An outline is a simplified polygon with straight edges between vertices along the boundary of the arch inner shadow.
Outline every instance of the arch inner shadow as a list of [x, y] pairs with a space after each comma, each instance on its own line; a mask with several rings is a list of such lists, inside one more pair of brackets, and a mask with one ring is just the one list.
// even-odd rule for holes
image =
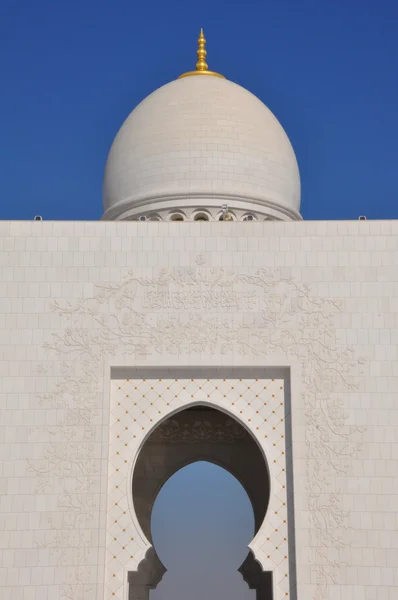
[[136, 572], [129, 572], [129, 600], [148, 600], [150, 591], [156, 588], [166, 570], [158, 556], [158, 552], [169, 571], [162, 583], [151, 595], [151, 600], [174, 600], [188, 595], [193, 600], [225, 597], [242, 600], [253, 598], [250, 591], [243, 587], [242, 578], [238, 579], [237, 568], [242, 561], [239, 571], [249, 588], [256, 591], [256, 600], [272, 600], [272, 573], [263, 572], [251, 553], [247, 553], [247, 545], [263, 523], [268, 504], [270, 489], [268, 468], [258, 445], [245, 428], [229, 416], [211, 407], [199, 406], [183, 410], [172, 416], [156, 428], [145, 442], [138, 457], [133, 476], [133, 498], [136, 514], [143, 531], [154, 546]]

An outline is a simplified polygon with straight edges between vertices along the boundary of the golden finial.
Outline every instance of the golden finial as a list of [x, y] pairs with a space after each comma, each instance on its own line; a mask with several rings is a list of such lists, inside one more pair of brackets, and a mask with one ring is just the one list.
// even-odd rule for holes
[[220, 74], [208, 70], [208, 65], [206, 61], [207, 52], [206, 49], [206, 41], [202, 27], [198, 40], [198, 46], [197, 55], [198, 59], [196, 65], [196, 70], [192, 71], [182, 74], [179, 78], [196, 75], [210, 75], [219, 77], [224, 78], [224, 76]]
[[201, 28], [200, 33], [198, 40], [198, 47], [197, 54], [198, 60], [196, 64], [196, 70], [201, 72], [208, 71], [208, 66], [206, 60], [207, 52], [205, 48], [206, 44], [206, 40], [204, 35], [203, 28]]

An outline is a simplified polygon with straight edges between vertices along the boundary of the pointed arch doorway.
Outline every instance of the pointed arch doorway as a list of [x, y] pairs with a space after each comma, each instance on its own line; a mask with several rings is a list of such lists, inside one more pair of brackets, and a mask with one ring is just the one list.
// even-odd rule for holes
[[[248, 495], [253, 509], [255, 534], [259, 530], [267, 512], [270, 496], [270, 478], [268, 468], [262, 452], [251, 434], [239, 423], [229, 415], [213, 407], [202, 405], [184, 409], [172, 415], [155, 428], [143, 444], [136, 462], [133, 475], [132, 493], [135, 512], [140, 525], [147, 538], [152, 542], [151, 525], [151, 515], [156, 498], [163, 485], [178, 471], [191, 464], [200, 461], [207, 461], [225, 469], [239, 481]], [[129, 573], [129, 600], [148, 600], [151, 589], [155, 589], [163, 576], [165, 569], [153, 546], [138, 570]], [[273, 600], [272, 572], [263, 572], [250, 551], [239, 570], [249, 587], [256, 591], [257, 600]]]

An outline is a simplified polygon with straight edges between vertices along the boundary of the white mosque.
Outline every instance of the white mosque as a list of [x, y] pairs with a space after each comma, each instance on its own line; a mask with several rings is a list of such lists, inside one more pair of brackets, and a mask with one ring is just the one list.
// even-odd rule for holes
[[198, 460], [212, 461], [230, 471], [245, 488], [253, 507], [256, 529], [240, 572], [259, 600], [396, 600], [398, 596], [398, 221], [304, 222], [300, 215], [300, 178], [295, 154], [284, 129], [267, 107], [251, 93], [207, 68], [204, 32], [200, 32], [197, 68], [155, 91], [132, 111], [115, 138], [106, 164], [103, 192], [104, 214], [101, 222], [0, 222], [0, 395], [0, 600], [148, 600], [165, 571], [151, 538], [150, 513], [161, 486], [179, 469]]

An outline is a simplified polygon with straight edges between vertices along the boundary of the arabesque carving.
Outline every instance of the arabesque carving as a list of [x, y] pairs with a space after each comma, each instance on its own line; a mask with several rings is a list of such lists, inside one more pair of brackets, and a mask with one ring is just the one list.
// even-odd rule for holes
[[221, 423], [214, 423], [204, 420], [195, 419], [194, 421], [182, 423], [174, 419], [169, 419], [165, 423], [160, 425], [151, 435], [151, 442], [162, 441], [167, 441], [176, 443], [187, 441], [191, 443], [207, 441], [205, 442], [220, 441], [231, 443], [241, 440], [251, 439], [248, 433], [232, 419]]
[[[333, 298], [319, 298], [309, 285], [282, 276], [276, 268], [245, 272], [236, 269], [206, 267], [201, 259], [195, 268], [149, 271], [129, 271], [119, 284], [95, 285], [93, 297], [85, 297], [75, 302], [52, 302], [51, 309], [65, 320], [63, 329], [54, 333], [44, 346], [50, 355], [48, 364], [39, 367], [53, 373], [57, 380], [51, 393], [41, 396], [43, 407], [60, 408], [58, 425], [47, 430], [50, 439], [46, 455], [39, 461], [31, 461], [30, 465], [40, 477], [40, 485], [45, 486], [54, 478], [63, 482], [64, 495], [59, 498], [59, 508], [65, 511], [65, 521], [72, 529], [79, 522], [84, 524], [98, 507], [92, 505], [86, 493], [98, 479], [97, 458], [92, 438], [95, 424], [99, 424], [102, 365], [114, 356], [147, 357], [149, 365], [151, 355], [158, 354], [169, 357], [170, 364], [181, 355], [207, 354], [216, 357], [220, 355], [266, 357], [275, 351], [284, 356], [287, 366], [292, 359], [300, 361], [307, 425], [307, 491], [310, 510], [313, 567], [317, 574], [317, 587], [313, 600], [327, 600], [327, 583], [335, 580], [342, 562], [330, 560], [325, 547], [341, 548], [345, 543], [332, 527], [346, 528], [348, 517], [330, 486], [331, 474], [345, 472], [344, 457], [353, 456], [358, 450], [354, 427], [350, 427], [343, 407], [335, 394], [355, 389], [361, 363], [347, 346], [336, 343], [334, 318], [342, 307]], [[53, 356], [62, 361], [63, 371], [58, 375]], [[63, 590], [64, 597], [70, 597], [70, 585], [65, 583]], [[76, 599], [85, 587], [83, 580], [78, 587]], [[84, 552], [79, 565], [85, 566]]]

